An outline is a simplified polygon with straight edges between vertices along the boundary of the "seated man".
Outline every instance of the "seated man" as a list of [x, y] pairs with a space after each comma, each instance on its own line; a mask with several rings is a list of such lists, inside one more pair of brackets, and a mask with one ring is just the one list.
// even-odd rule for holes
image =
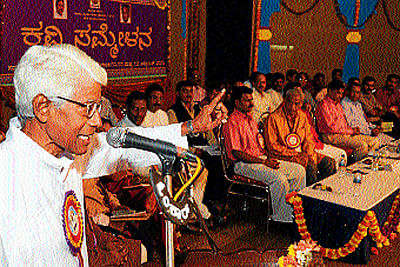
[[294, 89], [289, 89], [286, 93], [284, 104], [280, 106], [277, 110], [270, 115], [264, 127], [264, 133], [267, 151], [272, 157], [300, 164], [306, 168], [307, 178], [306, 184], [310, 185], [318, 181], [335, 173], [335, 161], [331, 158], [315, 152], [315, 145], [314, 138], [311, 131], [311, 126], [308, 121], [307, 116], [301, 109], [304, 100], [304, 96], [299, 85]]
[[272, 88], [267, 90], [266, 93], [267, 96], [270, 100], [270, 112], [272, 112], [276, 110], [283, 101], [283, 91], [285, 79], [285, 76], [281, 73], [278, 72], [273, 74], [272, 78], [273, 82], [273, 86]]
[[364, 135], [377, 136], [380, 145], [385, 145], [389, 143], [394, 139], [387, 135], [382, 133], [382, 129], [381, 126], [377, 126], [367, 121], [367, 119], [361, 104], [359, 101], [361, 94], [361, 87], [359, 83], [350, 83], [349, 81], [347, 88], [347, 95], [341, 102], [346, 118], [347, 122], [350, 127], [354, 128], [358, 127], [360, 129], [360, 133]]
[[362, 105], [363, 108], [367, 117], [367, 121], [370, 122], [377, 124], [380, 124], [381, 120], [381, 116], [385, 115], [384, 114], [383, 108], [381, 104], [377, 101], [374, 94], [375, 92], [375, 85], [376, 81], [373, 77], [369, 76], [366, 76], [362, 81], [362, 87], [361, 89], [362, 93], [359, 100]]
[[150, 127], [168, 125], [169, 123], [167, 114], [161, 107], [163, 100], [164, 90], [159, 84], [153, 83], [148, 86], [145, 92], [145, 96], [147, 104], [147, 111], [144, 120], [140, 126], [145, 127]]
[[360, 128], [351, 128], [348, 124], [346, 120], [345, 114], [341, 105], [340, 102], [343, 96], [344, 90], [344, 86], [343, 82], [337, 81], [329, 82], [328, 89], [328, 94], [317, 106], [315, 114], [319, 131], [322, 136], [322, 142], [341, 147], [349, 147], [353, 149], [354, 158], [356, 162], [366, 156], [370, 150], [378, 148], [379, 144], [378, 140], [374, 137], [363, 135], [360, 134]]
[[251, 80], [253, 91], [253, 101], [254, 99], [253, 117], [257, 123], [263, 123], [266, 115], [271, 112], [271, 104], [272, 100], [271, 98], [271, 94], [268, 94], [265, 92], [266, 88], [266, 78], [264, 74], [259, 72], [255, 72], [257, 73], [254, 73], [254, 82], [251, 78]]
[[316, 73], [313, 78], [312, 85], [311, 93], [317, 103], [323, 100], [327, 94], [327, 90], [325, 80], [325, 75], [321, 73]]
[[[200, 157], [204, 162], [206, 169], [197, 180], [197, 183], [194, 188], [195, 191], [194, 196], [204, 219], [209, 219], [210, 224], [212, 218], [209, 209], [213, 209], [215, 202], [224, 197], [217, 193], [221, 186], [216, 186], [225, 180], [221, 175], [221, 165], [220, 160], [216, 160], [206, 152], [195, 147], [200, 146], [206, 146], [217, 142], [213, 131], [208, 132], [203, 134], [187, 136], [190, 149]], [[177, 97], [176, 102], [167, 112], [170, 123], [182, 122], [188, 119], [194, 118], [200, 111], [200, 107], [194, 101], [194, 84], [189, 81], [180, 81], [176, 87]], [[213, 215], [217, 215], [215, 212]]]
[[258, 141], [258, 137], [259, 133], [257, 124], [251, 115], [253, 104], [252, 89], [243, 86], [234, 88], [232, 97], [235, 107], [233, 113], [229, 116], [228, 121], [223, 127], [223, 131], [228, 159], [234, 164], [234, 172], [240, 175], [264, 182], [270, 186], [272, 199], [273, 216], [273, 220], [281, 222], [293, 222], [291, 205], [286, 203], [285, 198], [286, 194], [295, 190], [300, 190], [305, 187], [305, 170], [300, 164], [284, 161], [279, 161], [273, 158], [268, 157]]
[[121, 127], [135, 127], [140, 126], [143, 122], [146, 115], [147, 109], [146, 99], [144, 93], [139, 91], [132, 91], [128, 96], [126, 102], [126, 114], [122, 119], [117, 125]]
[[[400, 94], [399, 83], [400, 77], [395, 74], [389, 74], [386, 80], [386, 85], [382, 88], [378, 89], [375, 95], [376, 98], [383, 108], [384, 113], [382, 117], [382, 122], [387, 122], [390, 126], [386, 131], [389, 135], [397, 139], [400, 138]], [[386, 127], [383, 127], [385, 131]]]

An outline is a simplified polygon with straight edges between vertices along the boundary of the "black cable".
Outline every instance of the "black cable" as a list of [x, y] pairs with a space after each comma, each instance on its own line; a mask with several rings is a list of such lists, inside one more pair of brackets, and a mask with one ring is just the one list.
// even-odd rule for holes
[[390, 27], [395, 30], [398, 31], [400, 31], [400, 28], [395, 26], [393, 22], [390, 18], [388, 12], [386, 4], [386, 0], [382, 0], [382, 3], [384, 14]]
[[339, 5], [338, 0], [334, 0], [334, 6], [336, 15], [341, 23], [345, 26], [349, 28], [356, 29], [358, 29], [364, 26], [374, 14], [379, 3], [379, 1], [378, 0], [374, 8], [374, 12], [371, 12], [371, 13], [362, 24], [355, 26], [348, 24], [344, 15], [340, 13], [340, 9]]
[[296, 11], [292, 9], [282, 0], [281, 1], [281, 5], [289, 12], [296, 15], [300, 16], [309, 12], [321, 1], [319, 0], [315, 0], [315, 2], [308, 8], [303, 11]]

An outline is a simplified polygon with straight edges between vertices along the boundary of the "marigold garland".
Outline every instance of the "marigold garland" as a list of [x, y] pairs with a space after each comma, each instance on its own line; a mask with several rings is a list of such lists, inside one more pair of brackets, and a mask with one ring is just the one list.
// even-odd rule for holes
[[[395, 231], [400, 232], [400, 219], [394, 220], [399, 213], [400, 191], [394, 201], [387, 220], [384, 225], [384, 227], [392, 226], [397, 223], [393, 231], [388, 230], [383, 236], [374, 212], [372, 211], [368, 211], [348, 242], [342, 247], [336, 249], [320, 247], [320, 251], [323, 257], [326, 257], [335, 260], [346, 256], [356, 250], [363, 239], [369, 234], [372, 238], [378, 248], [389, 245], [388, 235], [392, 239], [398, 235], [393, 232]], [[293, 207], [295, 217], [295, 221], [298, 227], [298, 230], [302, 239], [308, 242], [314, 242], [311, 237], [306, 225], [306, 221], [304, 217], [304, 211], [301, 198], [295, 191], [286, 195], [286, 201], [292, 205]], [[374, 248], [372, 253], [376, 254], [377, 252], [376, 248]]]

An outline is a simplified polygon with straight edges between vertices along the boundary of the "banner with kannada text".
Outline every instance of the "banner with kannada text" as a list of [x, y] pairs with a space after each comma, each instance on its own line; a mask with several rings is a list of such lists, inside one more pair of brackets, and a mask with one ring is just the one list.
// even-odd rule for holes
[[12, 83], [12, 75], [18, 60], [31, 45], [48, 45], [64, 43], [69, 43], [77, 46], [99, 62], [107, 71], [110, 79], [119, 79], [149, 77], [165, 77], [167, 72], [168, 54], [168, 5], [167, 0], [132, 0], [128, 1], [112, 0], [20, 0], [16, 1], [6, 1], [3, 16], [1, 48], [0, 83], [4, 85]]

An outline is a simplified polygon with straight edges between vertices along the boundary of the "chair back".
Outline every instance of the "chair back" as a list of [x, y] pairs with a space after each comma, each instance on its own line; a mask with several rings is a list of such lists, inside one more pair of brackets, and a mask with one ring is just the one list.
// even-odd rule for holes
[[228, 174], [228, 170], [230, 167], [230, 166], [226, 150], [225, 141], [225, 140], [222, 129], [223, 125], [220, 125], [218, 129], [218, 141], [220, 149], [221, 154], [220, 158], [221, 156], [222, 169], [224, 177], [229, 181], [231, 181], [230, 177]]

